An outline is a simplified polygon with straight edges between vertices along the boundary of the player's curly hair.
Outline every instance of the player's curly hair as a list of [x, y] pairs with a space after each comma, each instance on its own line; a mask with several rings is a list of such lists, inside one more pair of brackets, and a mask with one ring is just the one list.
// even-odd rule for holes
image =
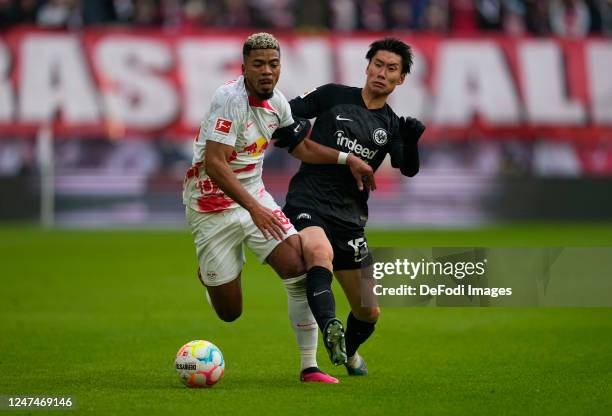
[[402, 68], [401, 73], [404, 74], [410, 73], [413, 62], [413, 53], [410, 46], [396, 38], [387, 37], [376, 41], [372, 43], [366, 55], [366, 59], [370, 62], [376, 53], [380, 50], [388, 51], [396, 54], [401, 57]]
[[248, 56], [251, 50], [258, 49], [274, 49], [280, 52], [280, 48], [278, 40], [271, 34], [264, 32], [259, 32], [261, 33], [256, 33], [249, 36], [244, 43], [243, 48], [243, 55], [244, 57]]

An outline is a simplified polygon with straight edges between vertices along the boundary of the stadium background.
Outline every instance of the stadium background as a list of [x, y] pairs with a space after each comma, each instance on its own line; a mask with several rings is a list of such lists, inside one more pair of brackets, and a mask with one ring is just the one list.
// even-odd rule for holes
[[[280, 87], [288, 98], [330, 81], [362, 86], [367, 44], [382, 35], [394, 35], [413, 45], [417, 57], [414, 72], [391, 98], [395, 112], [420, 117], [429, 127], [421, 142], [421, 172], [414, 178], [402, 178], [387, 166], [377, 176], [379, 188], [371, 198], [370, 245], [413, 246], [612, 246], [612, 185], [612, 3], [608, 1], [316, 0], [136, 1], [0, 0], [0, 256], [2, 260], [0, 394], [75, 394], [80, 411], [92, 413], [149, 413], [188, 412], [204, 405], [209, 413], [261, 410], [273, 406], [286, 414], [299, 413], [291, 398], [308, 393], [308, 410], [329, 410], [339, 413], [489, 413], [605, 413], [610, 404], [609, 383], [611, 378], [610, 309], [386, 309], [375, 337], [363, 350], [374, 373], [368, 380], [347, 380], [336, 390], [298, 384], [281, 285], [249, 256], [244, 282], [246, 313], [236, 324], [223, 325], [211, 313], [193, 276], [195, 260], [180, 201], [181, 182], [191, 159], [191, 143], [214, 88], [239, 74], [241, 45], [247, 34], [265, 29], [281, 40], [283, 66]], [[171, 355], [187, 340], [201, 337], [219, 344], [228, 362], [226, 378], [211, 392], [216, 402], [180, 388], [171, 367]], [[297, 161], [272, 147], [266, 157], [264, 176], [270, 192], [281, 202]], [[342, 377], [320, 354], [322, 367]], [[339, 300], [342, 315], [347, 303]]]

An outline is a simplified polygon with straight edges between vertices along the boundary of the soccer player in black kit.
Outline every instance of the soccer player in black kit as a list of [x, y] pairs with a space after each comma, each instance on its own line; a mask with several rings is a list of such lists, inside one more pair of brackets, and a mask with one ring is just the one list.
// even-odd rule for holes
[[[380, 166], [386, 155], [390, 153], [392, 166], [399, 169], [404, 176], [414, 176], [419, 168], [417, 142], [425, 128], [418, 120], [407, 117], [398, 117], [386, 102], [388, 97], [405, 79], [411, 68], [413, 59], [411, 48], [403, 42], [393, 38], [385, 38], [372, 43], [366, 55], [367, 62], [365, 87], [358, 88], [335, 84], [327, 84], [290, 101], [293, 116], [309, 119], [317, 117], [310, 138], [319, 143], [341, 151], [337, 165], [316, 165], [302, 163], [298, 173], [292, 178], [283, 210], [300, 233], [307, 270], [307, 294], [309, 305], [324, 337], [324, 343], [334, 365], [345, 364], [349, 375], [367, 375], [367, 368], [363, 359], [357, 352], [358, 347], [373, 333], [380, 311], [376, 305], [363, 306], [361, 295], [361, 269], [371, 265], [372, 259], [368, 251], [364, 228], [368, 219], [368, 187], [358, 186], [348, 168], [342, 164], [350, 153], [361, 158], [375, 170]], [[331, 288], [333, 271], [347, 297], [351, 308], [345, 332], [342, 323], [336, 316], [335, 302]]]

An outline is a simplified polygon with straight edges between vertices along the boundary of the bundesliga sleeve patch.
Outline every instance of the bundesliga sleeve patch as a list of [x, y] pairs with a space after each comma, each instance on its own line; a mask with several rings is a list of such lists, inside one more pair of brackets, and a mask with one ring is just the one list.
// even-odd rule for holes
[[220, 117], [216, 119], [215, 127], [214, 129], [215, 131], [226, 135], [229, 134], [232, 125], [232, 121]]

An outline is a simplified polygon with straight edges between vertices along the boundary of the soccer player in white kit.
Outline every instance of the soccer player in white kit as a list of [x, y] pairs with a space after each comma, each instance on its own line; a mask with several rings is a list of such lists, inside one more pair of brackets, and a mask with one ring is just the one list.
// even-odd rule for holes
[[317, 325], [308, 306], [305, 287], [305, 271], [299, 236], [293, 226], [265, 188], [262, 178], [263, 159], [273, 134], [281, 139], [294, 156], [309, 163], [347, 163], [360, 187], [363, 181], [373, 187], [373, 170], [359, 158], [315, 143], [305, 138], [309, 128], [308, 121], [294, 121], [289, 104], [281, 92], [275, 89], [280, 73], [280, 48], [277, 40], [268, 33], [257, 33], [249, 37], [243, 45], [242, 76], [221, 86], [213, 95], [209, 111], [202, 122], [199, 134], [193, 145], [194, 152], [193, 163], [186, 175], [183, 194], [187, 220], [194, 238], [199, 266], [199, 276], [206, 289], [216, 313], [222, 320], [230, 322], [238, 318], [242, 311], [241, 271], [245, 262], [243, 244], [249, 247], [262, 263], [267, 261], [283, 280], [287, 291], [289, 316], [301, 353], [301, 380], [334, 383], [339, 381], [319, 370], [316, 363]]

